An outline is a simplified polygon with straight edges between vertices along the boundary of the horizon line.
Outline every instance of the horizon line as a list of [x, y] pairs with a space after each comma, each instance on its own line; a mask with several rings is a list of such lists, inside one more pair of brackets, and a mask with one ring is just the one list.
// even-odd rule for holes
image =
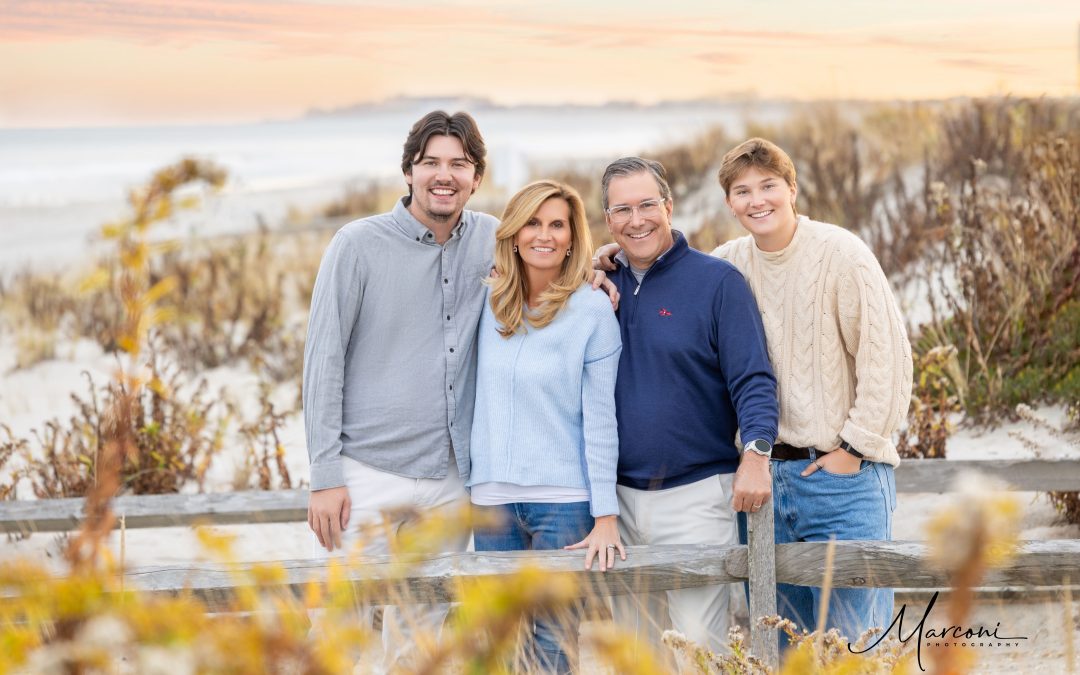
[[365, 113], [405, 113], [414, 111], [394, 108], [410, 103], [417, 104], [427, 101], [450, 101], [471, 102], [480, 106], [470, 110], [561, 109], [577, 109], [632, 108], [645, 110], [667, 106], [721, 104], [803, 104], [812, 105], [829, 104], [864, 105], [897, 103], [916, 104], [933, 104], [957, 101], [1014, 99], [1018, 101], [1036, 99], [1065, 100], [1080, 98], [1080, 94], [1060, 95], [1015, 95], [1010, 93], [979, 95], [959, 95], [941, 98], [854, 98], [850, 97], [832, 98], [760, 97], [752, 93], [738, 93], [710, 96], [663, 99], [647, 103], [629, 100], [609, 100], [602, 103], [590, 103], [566, 101], [556, 103], [538, 102], [499, 103], [489, 97], [466, 94], [421, 96], [402, 94], [371, 102], [361, 101], [332, 108], [311, 107], [299, 115], [194, 120], [122, 121], [111, 121], [80, 123], [45, 123], [38, 125], [10, 125], [0, 122], [0, 131], [47, 131], [208, 127], [219, 126], [223, 127], [288, 123], [314, 119], [360, 117]]

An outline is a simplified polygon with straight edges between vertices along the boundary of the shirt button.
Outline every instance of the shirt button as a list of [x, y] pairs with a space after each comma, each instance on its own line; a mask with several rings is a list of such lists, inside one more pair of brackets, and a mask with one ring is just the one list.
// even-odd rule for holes
[[452, 392], [453, 388], [453, 385], [449, 385], [449, 388]]
[[448, 278], [444, 278], [444, 284], [448, 283]]
[[449, 347], [449, 352], [452, 353], [454, 353], [454, 349], [452, 346], [450, 349]]
[[451, 316], [449, 315], [447, 315], [446, 318], [448, 321], [451, 320]]

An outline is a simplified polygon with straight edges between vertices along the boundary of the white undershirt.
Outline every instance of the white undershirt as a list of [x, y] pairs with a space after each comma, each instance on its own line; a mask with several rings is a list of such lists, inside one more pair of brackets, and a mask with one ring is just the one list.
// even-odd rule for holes
[[523, 486], [510, 483], [498, 482], [483, 482], [471, 487], [471, 500], [473, 504], [487, 506], [521, 502], [544, 503], [571, 503], [589, 500], [589, 491], [585, 488], [578, 488], [551, 486]]

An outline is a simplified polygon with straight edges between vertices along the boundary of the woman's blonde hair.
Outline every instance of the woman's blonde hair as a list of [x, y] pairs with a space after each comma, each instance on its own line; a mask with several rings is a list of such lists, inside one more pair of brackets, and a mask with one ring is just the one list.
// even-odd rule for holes
[[[499, 276], [489, 282], [492, 286], [491, 305], [495, 318], [500, 325], [499, 333], [507, 338], [513, 335], [527, 322], [535, 328], [541, 328], [551, 323], [573, 293], [592, 278], [591, 256], [593, 247], [582, 199], [573, 187], [551, 180], [540, 180], [527, 185], [511, 197], [503, 213], [501, 223], [496, 233], [495, 266]], [[564, 199], [569, 206], [571, 235], [570, 255], [563, 260], [560, 274], [540, 296], [540, 305], [526, 312], [526, 301], [528, 297], [527, 278], [521, 257], [514, 250], [514, 240], [518, 232], [534, 217], [544, 202], [554, 198]]]

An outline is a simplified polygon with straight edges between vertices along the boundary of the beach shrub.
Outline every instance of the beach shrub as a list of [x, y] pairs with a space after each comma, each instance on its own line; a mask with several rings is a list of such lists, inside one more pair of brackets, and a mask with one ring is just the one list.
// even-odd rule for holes
[[15, 359], [14, 370], [28, 368], [38, 363], [55, 358], [58, 341], [65, 337], [67, 320], [76, 310], [79, 304], [78, 294], [72, 282], [59, 273], [36, 273], [24, 268], [7, 279], [0, 278], [0, 333], [8, 333], [15, 338]]
[[[224, 432], [224, 411], [216, 397], [209, 396], [205, 379], [192, 388], [186, 387], [176, 367], [162, 373], [156, 354], [151, 352], [146, 368], [146, 386], [133, 388], [131, 383], [119, 378], [98, 388], [88, 374], [88, 392], [85, 398], [76, 394], [70, 395], [78, 411], [65, 422], [54, 418], [33, 432], [35, 441], [9, 438], [22, 456], [23, 465], [17, 472], [17, 479], [25, 479], [36, 498], [82, 497], [86, 495], [98, 479], [105, 444], [111, 436], [124, 435], [131, 443], [119, 461], [118, 489], [125, 493], [148, 494], [176, 492], [189, 483], [201, 490], [211, 461], [221, 450]], [[129, 426], [125, 431], [117, 427], [126, 421]]]
[[1047, 494], [1051, 504], [1055, 509], [1067, 523], [1075, 525], [1080, 525], [1080, 492], [1072, 491], [1053, 491]]
[[0, 501], [14, 499], [18, 477], [14, 469], [9, 463], [21, 451], [28, 442], [24, 439], [16, 439], [7, 425], [0, 423], [0, 432], [3, 432], [5, 438], [0, 440]]
[[[1080, 526], [1080, 492], [1074, 491], [1053, 491], [1048, 493], [1048, 497], [1051, 504], [1067, 523]], [[1080, 399], [1076, 399], [1066, 408], [1066, 415], [1067, 421], [1064, 429], [1059, 433], [1052, 434], [1061, 441], [1069, 445], [1075, 450], [1080, 450]]]
[[711, 127], [698, 134], [692, 139], [686, 142], [647, 150], [643, 155], [661, 163], [665, 168], [673, 198], [677, 201], [689, 197], [702, 188], [713, 189], [717, 187], [717, 173], [723, 154], [735, 144], [723, 127]]
[[299, 379], [302, 361], [304, 322], [291, 316], [300, 314], [299, 305], [308, 302], [318, 266], [318, 256], [301, 245], [303, 238], [298, 235], [290, 250], [263, 227], [256, 234], [232, 239], [225, 245], [194, 244], [186, 248], [169, 251], [156, 264], [160, 277], [176, 279], [175, 288], [168, 300], [174, 319], [159, 329], [162, 344], [185, 368], [199, 370], [245, 361], [265, 372], [274, 380]]
[[[295, 487], [285, 461], [285, 448], [280, 438], [280, 432], [289, 417], [300, 410], [278, 411], [271, 400], [271, 386], [263, 380], [260, 384], [259, 409], [254, 420], [241, 425], [238, 432], [244, 443], [243, 464], [237, 468], [232, 487], [236, 490], [253, 489], [267, 490], [274, 489], [288, 489]], [[236, 406], [230, 404], [229, 408], [234, 416], [240, 417]]]
[[867, 675], [903, 673], [910, 671], [912, 658], [901, 642], [891, 637], [884, 639], [871, 650], [866, 649], [882, 631], [881, 627], [871, 628], [850, 645], [858, 654], [848, 650], [849, 641], [835, 629], [809, 632], [801, 630], [791, 621], [777, 616], [761, 617], [760, 623], [787, 634], [790, 646], [783, 656], [783, 662], [779, 671], [773, 671], [751, 652], [741, 628], [734, 626], [730, 629], [724, 652], [717, 654], [689, 640], [676, 631], [666, 631], [662, 638], [663, 644], [673, 651], [682, 667], [679, 672], [690, 672], [705, 675], [767, 675], [773, 672], [794, 675], [813, 672], [822, 675], [838, 675], [852, 673]]
[[975, 419], [986, 422], [1011, 414], [1017, 403], [1071, 400], [1080, 398], [1080, 246], [1080, 133], [1034, 139], [1014, 157], [1013, 178], [1005, 183], [985, 174], [988, 164], [979, 158], [969, 161], [969, 174], [960, 190], [938, 189], [928, 197], [927, 213], [948, 233], [941, 247], [926, 259], [927, 272], [940, 292], [937, 300], [932, 296], [934, 334], [956, 347], [967, 385], [966, 410]]
[[955, 346], [934, 346], [917, 355], [914, 366], [914, 378], [912, 398], [909, 410], [907, 427], [900, 431], [897, 450], [901, 458], [944, 458], [946, 454], [946, 440], [953, 430], [949, 415], [960, 410], [965, 384], [959, 365]]
[[158, 170], [145, 186], [132, 190], [128, 200], [133, 212], [128, 218], [102, 226], [101, 233], [104, 239], [114, 243], [115, 249], [82, 284], [85, 291], [98, 291], [103, 300], [114, 300], [106, 305], [107, 315], [103, 323], [108, 327], [104, 344], [108, 348], [113, 345], [137, 359], [146, 334], [153, 326], [169, 322], [175, 313], [161, 301], [175, 290], [176, 277], [156, 275], [152, 262], [156, 255], [175, 248], [175, 242], [156, 242], [151, 240], [150, 231], [155, 224], [169, 217], [178, 209], [193, 206], [197, 198], [183, 192], [201, 184], [213, 189], [221, 188], [226, 178], [224, 170], [209, 162], [186, 157], [177, 163]]

